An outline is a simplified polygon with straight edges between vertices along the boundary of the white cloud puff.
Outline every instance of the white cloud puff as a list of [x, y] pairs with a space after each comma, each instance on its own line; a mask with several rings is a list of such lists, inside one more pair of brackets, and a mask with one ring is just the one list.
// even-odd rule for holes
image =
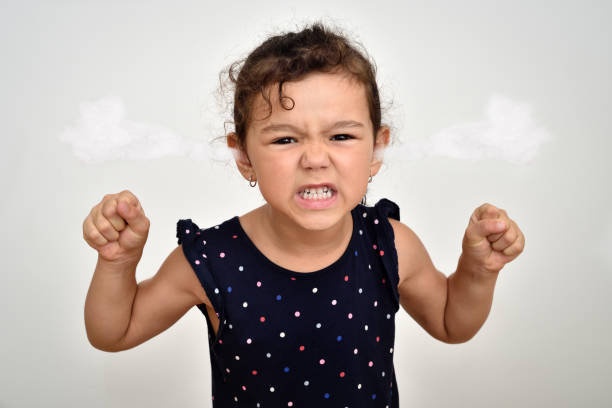
[[484, 120], [458, 124], [441, 130], [427, 139], [410, 141], [398, 147], [390, 147], [385, 154], [393, 158], [416, 159], [438, 156], [460, 159], [496, 159], [503, 160], [517, 164], [525, 164], [531, 162], [537, 154], [539, 147], [545, 142], [551, 139], [550, 134], [544, 129], [537, 126], [532, 118], [532, 110], [530, 104], [513, 101], [506, 97], [499, 95], [493, 95], [490, 99], [486, 108]]

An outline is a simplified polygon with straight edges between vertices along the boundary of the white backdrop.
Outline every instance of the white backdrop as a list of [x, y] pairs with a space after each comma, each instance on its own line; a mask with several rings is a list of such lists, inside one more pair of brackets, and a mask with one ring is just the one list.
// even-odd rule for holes
[[[0, 407], [211, 407], [210, 371], [205, 318], [195, 307], [167, 331], [131, 350], [110, 354], [95, 349], [87, 342], [82, 308], [98, 255], [82, 240], [82, 220], [103, 195], [128, 189], [138, 196], [152, 224], [147, 245], [137, 272], [138, 281], [152, 276], [176, 244], [176, 220], [189, 217], [206, 228], [262, 204], [262, 196], [243, 179], [218, 144], [213, 148], [207, 142], [221, 134], [229, 112], [219, 112], [215, 95], [220, 70], [273, 34], [318, 19], [341, 27], [364, 45], [377, 64], [386, 122], [393, 124], [395, 143], [388, 151], [386, 165], [369, 187], [369, 204], [385, 196], [401, 206], [401, 220], [420, 236], [437, 268], [449, 275], [455, 268], [469, 215], [485, 201], [507, 210], [526, 235], [525, 253], [499, 273], [491, 315], [479, 333], [467, 344], [447, 345], [432, 338], [402, 310], [398, 313], [395, 360], [401, 407], [600, 407], [612, 405], [609, 393], [612, 357], [609, 297], [612, 277], [611, 166], [607, 157], [612, 149], [610, 134], [612, 51], [611, 4], [607, 2], [511, 1], [413, 2], [295, 1], [273, 2], [139, 1], [2, 1], [0, 17], [1, 212], [4, 230], [1, 238], [0, 279]], [[109, 137], [97, 141], [95, 128]]]

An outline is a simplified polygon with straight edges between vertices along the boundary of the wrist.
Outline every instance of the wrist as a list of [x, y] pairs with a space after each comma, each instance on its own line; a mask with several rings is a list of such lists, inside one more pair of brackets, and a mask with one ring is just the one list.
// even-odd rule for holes
[[491, 270], [487, 268], [481, 263], [474, 260], [470, 257], [462, 253], [459, 259], [457, 269], [457, 273], [468, 275], [472, 278], [478, 280], [482, 280], [497, 279], [500, 270]]

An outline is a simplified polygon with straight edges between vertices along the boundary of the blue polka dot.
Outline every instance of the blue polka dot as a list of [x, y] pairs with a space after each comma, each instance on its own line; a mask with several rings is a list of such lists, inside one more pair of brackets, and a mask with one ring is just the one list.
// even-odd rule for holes
[[376, 399], [376, 394], [372, 394], [372, 398], [373, 400]]
[[290, 368], [289, 370], [289, 367], [285, 367], [284, 370], [284, 372], [289, 372]]
[[330, 395], [329, 393], [325, 393], [324, 396], [326, 399], [329, 399]]
[[231, 293], [232, 291], [232, 287], [230, 286], [228, 286], [227, 291]]
[[338, 337], [337, 335], [337, 340], [339, 343], [342, 339], [342, 336], [340, 335]]
[[358, 251], [356, 249], [354, 253], [356, 257], [358, 255]]
[[280, 301], [281, 299], [281, 295], [277, 295], [276, 298], [277, 301]]

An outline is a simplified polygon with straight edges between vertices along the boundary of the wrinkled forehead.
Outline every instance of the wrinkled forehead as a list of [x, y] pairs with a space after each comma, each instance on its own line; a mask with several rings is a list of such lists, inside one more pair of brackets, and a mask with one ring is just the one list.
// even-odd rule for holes
[[257, 93], [251, 100], [251, 111], [249, 127], [253, 130], [260, 129], [277, 120], [291, 121], [328, 120], [336, 120], [339, 116], [343, 120], [353, 119], [363, 121], [372, 126], [369, 116], [369, 108], [364, 84], [351, 75], [339, 73], [317, 73], [311, 73], [296, 81], [284, 82], [282, 86], [282, 94], [279, 94], [279, 83], [275, 83], [264, 88], [264, 93], [269, 100], [269, 105], [261, 94]]

